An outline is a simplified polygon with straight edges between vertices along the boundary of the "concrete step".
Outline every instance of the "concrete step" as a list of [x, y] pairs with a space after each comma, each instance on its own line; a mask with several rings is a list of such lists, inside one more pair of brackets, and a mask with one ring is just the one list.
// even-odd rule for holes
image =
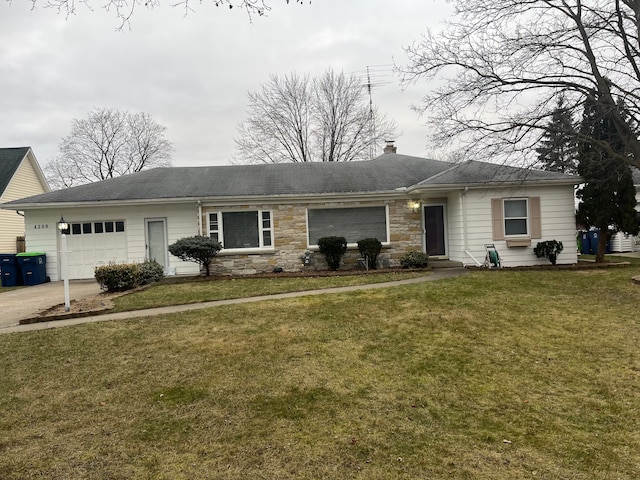
[[448, 268], [463, 267], [462, 262], [451, 261], [451, 260], [430, 259], [428, 262], [428, 266], [434, 269], [444, 268]]

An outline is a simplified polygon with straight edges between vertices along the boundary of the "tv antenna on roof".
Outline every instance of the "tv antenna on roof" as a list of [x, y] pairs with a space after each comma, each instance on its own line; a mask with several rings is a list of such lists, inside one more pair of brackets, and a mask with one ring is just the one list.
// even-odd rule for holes
[[375, 117], [373, 103], [373, 89], [391, 84], [391, 75], [393, 71], [393, 65], [389, 64], [383, 64], [381, 65], [367, 65], [365, 70], [356, 72], [355, 75], [359, 76], [363, 84], [363, 88], [366, 88], [369, 99], [369, 157], [373, 158], [375, 154], [375, 142], [376, 134]]

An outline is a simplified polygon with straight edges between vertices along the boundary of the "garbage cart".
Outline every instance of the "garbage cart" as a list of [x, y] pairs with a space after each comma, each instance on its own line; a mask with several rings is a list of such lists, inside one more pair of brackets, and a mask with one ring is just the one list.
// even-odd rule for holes
[[46, 271], [46, 254], [39, 252], [26, 252], [15, 255], [20, 268], [24, 285], [31, 286], [41, 284], [47, 282]]
[[16, 254], [0, 254], [0, 269], [1, 283], [2, 287], [10, 287], [22, 285], [22, 279], [21, 272], [16, 259]]

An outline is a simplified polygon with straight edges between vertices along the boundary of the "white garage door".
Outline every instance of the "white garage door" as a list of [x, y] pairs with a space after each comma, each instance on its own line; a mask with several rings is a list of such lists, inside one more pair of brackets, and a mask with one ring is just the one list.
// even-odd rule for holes
[[83, 279], [94, 278], [94, 267], [112, 262], [125, 263], [128, 259], [125, 226], [125, 221], [108, 220], [102, 221], [71, 222], [68, 233], [67, 242], [70, 279]]

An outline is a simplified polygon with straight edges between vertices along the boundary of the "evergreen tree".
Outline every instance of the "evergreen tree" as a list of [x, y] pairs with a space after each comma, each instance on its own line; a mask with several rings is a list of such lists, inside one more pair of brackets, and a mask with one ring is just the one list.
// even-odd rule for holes
[[[631, 170], [628, 164], [620, 160], [620, 156], [614, 157], [602, 148], [593, 143], [582, 142], [579, 149], [578, 173], [585, 179], [585, 185], [576, 194], [581, 201], [578, 211], [578, 221], [588, 227], [596, 227], [601, 231], [595, 262], [603, 262], [605, 249], [611, 232], [622, 231], [636, 235], [639, 230], [635, 209], [636, 203], [636, 194]], [[625, 155], [625, 148], [611, 118], [611, 112], [594, 98], [589, 98], [586, 102], [580, 133], [585, 136], [606, 142], [620, 155]], [[624, 105], [618, 105], [618, 109], [624, 109]]]
[[538, 157], [538, 161], [544, 170], [559, 172], [569, 174], [575, 174], [577, 171], [577, 142], [575, 136], [575, 129], [571, 110], [565, 107], [565, 98], [561, 94], [557, 99], [557, 105], [547, 126], [539, 147], [536, 150]]

